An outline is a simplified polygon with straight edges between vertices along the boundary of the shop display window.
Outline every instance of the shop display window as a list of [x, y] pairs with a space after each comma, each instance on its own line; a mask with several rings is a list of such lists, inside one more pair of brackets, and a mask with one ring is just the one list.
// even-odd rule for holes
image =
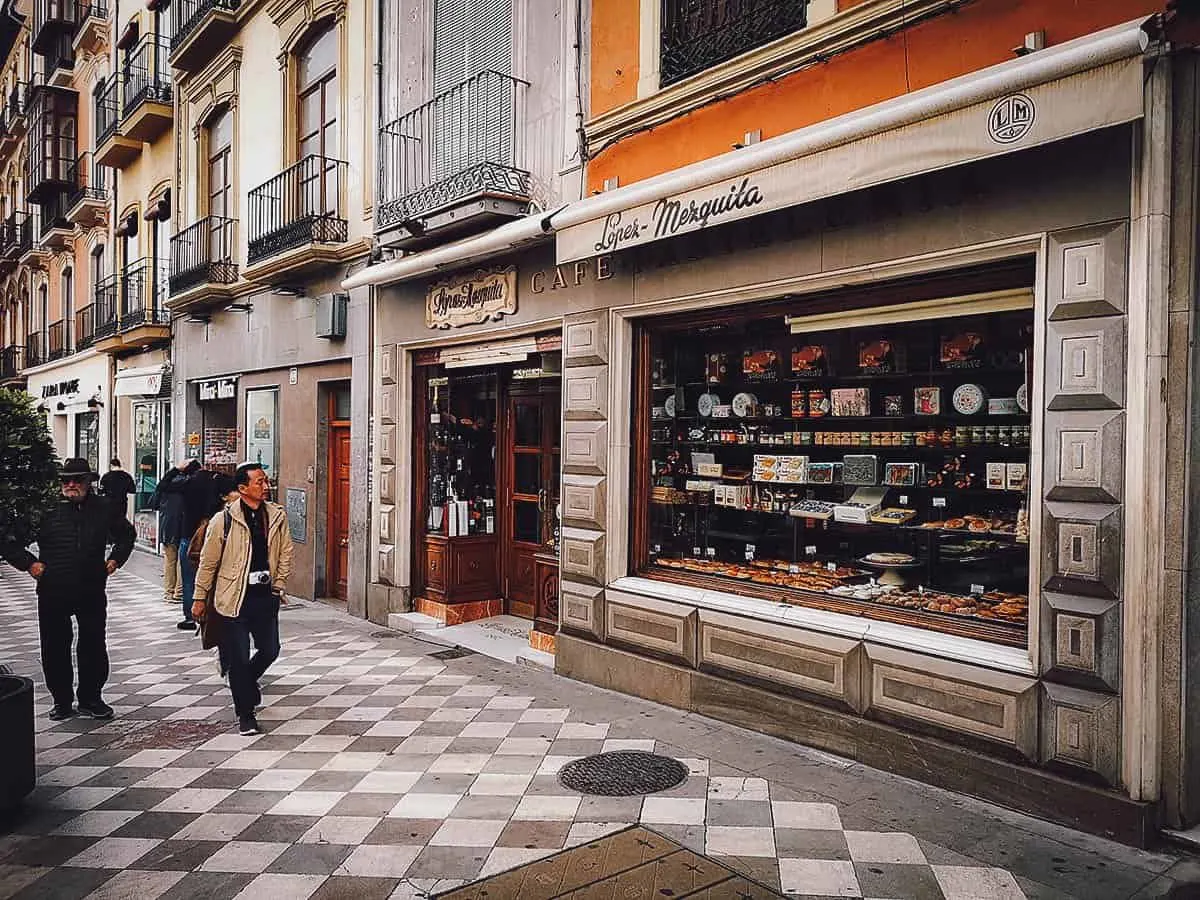
[[1027, 642], [1029, 563], [1030, 399], [1033, 341], [1032, 292], [1026, 290], [833, 313], [815, 313], [773, 305], [768, 313], [714, 321], [660, 319], [642, 327], [635, 428], [642, 461], [636, 468], [635, 567], [647, 575], [784, 602], [861, 615], [1022, 646]]
[[450, 373], [438, 366], [427, 381], [429, 421], [426, 449], [427, 507], [425, 514], [426, 533], [451, 537], [496, 533], [496, 468], [495, 460], [498, 377], [495, 371]]

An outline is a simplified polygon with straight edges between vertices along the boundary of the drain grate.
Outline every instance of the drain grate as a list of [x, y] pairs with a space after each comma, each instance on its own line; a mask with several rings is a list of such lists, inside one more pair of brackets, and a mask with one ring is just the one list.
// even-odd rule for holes
[[465, 657], [475, 655], [474, 651], [461, 647], [457, 646], [449, 649], [428, 654], [429, 657], [443, 661], [456, 659]]
[[137, 721], [125, 720], [114, 723], [113, 728], [120, 727], [122, 732], [104, 747], [108, 750], [179, 749], [193, 749], [219, 735], [231, 733], [232, 722], [174, 721]]
[[372, 639], [395, 639], [400, 637], [401, 635], [395, 631], [385, 630], [382, 630], [369, 633]]
[[594, 755], [567, 763], [559, 772], [559, 781], [568, 789], [585, 794], [604, 796], [636, 796], [667, 790], [683, 782], [688, 776], [688, 768], [673, 758], [642, 751], [623, 750]]

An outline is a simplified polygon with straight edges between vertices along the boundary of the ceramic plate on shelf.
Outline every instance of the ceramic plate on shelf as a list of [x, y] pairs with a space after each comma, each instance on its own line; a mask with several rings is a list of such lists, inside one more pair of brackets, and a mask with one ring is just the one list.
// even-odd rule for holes
[[752, 415], [758, 399], [752, 394], [745, 391], [734, 396], [732, 400], [732, 409], [735, 416], [742, 417], [748, 417]]
[[980, 385], [969, 383], [957, 386], [952, 395], [952, 405], [956, 412], [965, 415], [974, 415], [982, 411], [986, 402], [986, 394]]
[[711, 416], [714, 408], [721, 403], [719, 396], [711, 392], [700, 395], [697, 401], [697, 410], [700, 416], [705, 417]]
[[1028, 387], [1027, 383], [1023, 383], [1018, 389], [1016, 395], [1016, 400], [1018, 408], [1024, 413], [1029, 413]]
[[674, 418], [676, 414], [676, 398], [674, 394], [672, 394], [665, 399], [664, 404], [664, 408], [665, 412], [668, 417]]

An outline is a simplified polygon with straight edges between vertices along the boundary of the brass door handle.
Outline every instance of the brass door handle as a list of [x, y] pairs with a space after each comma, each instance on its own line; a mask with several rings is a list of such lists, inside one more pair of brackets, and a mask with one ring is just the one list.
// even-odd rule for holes
[[349, 543], [348, 538], [344, 538], [339, 541], [339, 545], [343, 547], [347, 547]]

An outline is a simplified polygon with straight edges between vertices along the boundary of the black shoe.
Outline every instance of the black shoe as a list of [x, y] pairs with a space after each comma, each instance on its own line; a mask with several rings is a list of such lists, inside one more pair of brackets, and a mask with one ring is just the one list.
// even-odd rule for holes
[[183, 631], [196, 631], [196, 622], [193, 620], [184, 620], [177, 623], [177, 629]]
[[79, 714], [98, 720], [109, 720], [113, 718], [115, 714], [114, 709], [101, 700], [91, 702], [87, 703], [80, 701], [78, 705]]
[[50, 711], [48, 716], [51, 721], [61, 721], [75, 716], [76, 712], [71, 704], [55, 704]]
[[239, 717], [239, 734], [243, 736], [250, 736], [257, 735], [261, 733], [258, 723], [254, 715], [248, 715]]

